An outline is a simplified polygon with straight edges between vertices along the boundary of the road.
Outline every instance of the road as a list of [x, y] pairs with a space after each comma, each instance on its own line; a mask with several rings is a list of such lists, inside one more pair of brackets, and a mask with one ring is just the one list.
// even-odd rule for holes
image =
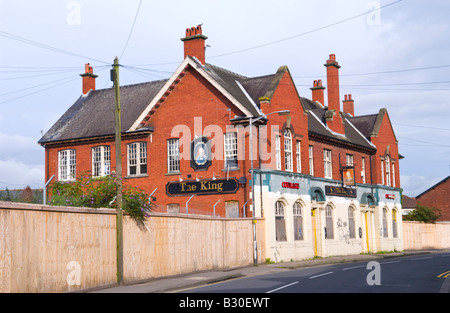
[[273, 274], [264, 275], [242, 278], [182, 291], [190, 293], [312, 293], [436, 293], [440, 292], [447, 275], [447, 285], [450, 278], [450, 252], [405, 257], [389, 258], [374, 262], [347, 263], [296, 269]]

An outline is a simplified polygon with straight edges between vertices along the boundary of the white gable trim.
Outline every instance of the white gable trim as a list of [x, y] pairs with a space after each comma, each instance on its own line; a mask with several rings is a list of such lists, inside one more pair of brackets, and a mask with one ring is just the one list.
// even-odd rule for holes
[[252, 115], [246, 108], [229, 93], [215, 80], [210, 76], [204, 68], [202, 64], [197, 60], [188, 56], [180, 65], [174, 73], [165, 84], [144, 110], [138, 118], [132, 125], [128, 131], [135, 131], [148, 114], [153, 109], [155, 105], [165, 93], [178, 77], [183, 70], [189, 65], [199, 73], [220, 92], [238, 108], [242, 112], [248, 117], [251, 117]]

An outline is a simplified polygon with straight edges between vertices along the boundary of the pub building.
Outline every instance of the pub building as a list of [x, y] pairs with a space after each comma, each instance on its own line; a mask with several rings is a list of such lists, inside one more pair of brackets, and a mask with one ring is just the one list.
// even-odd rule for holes
[[[325, 101], [325, 87], [320, 79], [313, 81], [311, 100], [300, 96], [287, 66], [281, 66], [275, 73], [258, 77], [246, 77], [205, 62], [205, 40], [201, 26], [187, 28], [182, 40], [184, 47], [184, 60], [170, 78], [120, 87], [122, 130], [122, 164], [124, 184], [139, 187], [152, 195], [158, 213], [211, 215], [223, 218], [243, 218], [260, 217], [265, 226], [266, 257], [274, 261], [387, 250], [402, 250], [400, 178], [398, 144], [386, 108], [371, 115], [355, 116], [352, 95], [345, 95], [342, 105], [339, 93], [339, 65], [333, 53], [325, 63], [327, 78], [327, 105]], [[75, 181], [81, 174], [90, 173], [97, 178], [115, 172], [115, 141], [114, 88], [96, 90], [94, 69], [87, 63], [82, 78], [82, 94], [40, 140], [39, 144], [45, 148], [45, 182], [54, 174], [57, 181]]]

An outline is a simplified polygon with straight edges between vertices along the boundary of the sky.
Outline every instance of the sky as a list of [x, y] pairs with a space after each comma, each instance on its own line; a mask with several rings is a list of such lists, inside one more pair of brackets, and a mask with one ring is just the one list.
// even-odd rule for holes
[[311, 98], [312, 81], [321, 78], [326, 85], [326, 70], [323, 64], [333, 52], [340, 65], [341, 98], [346, 94], [353, 94], [356, 115], [375, 114], [382, 108], [387, 108], [399, 145], [401, 185], [406, 195], [415, 196], [450, 175], [450, 90], [450, 1], [434, 0], [348, 0], [334, 1], [280, 0], [276, 1], [260, 0], [190, 0], [155, 1], [145, 0], [80, 0], [76, 1], [56, 0], [0, 0], [0, 188], [42, 188], [44, 184], [44, 149], [37, 144], [38, 140], [81, 95], [81, 76], [85, 63], [90, 63], [97, 75], [96, 89], [112, 88], [109, 72], [115, 56], [120, 57], [120, 85], [139, 83], [170, 77], [184, 58], [182, 38], [186, 28], [202, 24], [203, 34], [207, 36], [206, 62], [249, 77], [274, 74], [280, 66], [288, 65], [301, 96]]

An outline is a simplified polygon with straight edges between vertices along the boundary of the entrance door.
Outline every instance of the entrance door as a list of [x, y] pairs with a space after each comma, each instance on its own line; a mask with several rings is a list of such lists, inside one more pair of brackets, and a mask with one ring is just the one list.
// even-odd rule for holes
[[368, 219], [368, 212], [364, 212], [365, 226], [366, 240], [367, 250], [368, 254], [370, 252], [369, 245], [369, 236]]
[[317, 241], [317, 234], [316, 215], [316, 209], [313, 209], [311, 212], [312, 229], [313, 241], [314, 256], [318, 256]]

